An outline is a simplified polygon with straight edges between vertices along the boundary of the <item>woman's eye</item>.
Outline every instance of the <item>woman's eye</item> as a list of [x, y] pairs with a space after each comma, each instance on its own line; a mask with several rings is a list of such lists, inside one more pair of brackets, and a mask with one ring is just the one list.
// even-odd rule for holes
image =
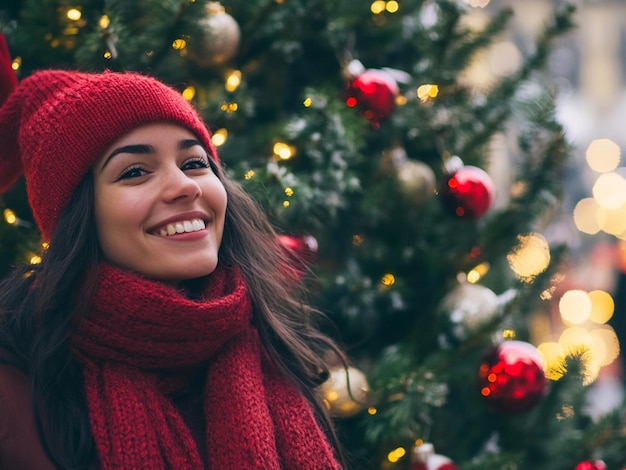
[[209, 163], [205, 160], [200, 158], [196, 159], [193, 159], [188, 161], [184, 163], [182, 169], [186, 170], [205, 169], [210, 167]]
[[119, 177], [118, 180], [129, 179], [136, 178], [144, 175], [145, 174], [145, 170], [143, 168], [139, 167], [130, 167], [122, 172]]

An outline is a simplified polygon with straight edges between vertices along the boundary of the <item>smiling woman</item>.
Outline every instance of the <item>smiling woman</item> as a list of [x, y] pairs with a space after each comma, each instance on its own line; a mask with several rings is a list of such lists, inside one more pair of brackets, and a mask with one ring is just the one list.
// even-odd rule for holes
[[[72, 71], [51, 70], [36, 72], [18, 83], [13, 79], [1, 80], [0, 99], [6, 100], [0, 109], [0, 193], [8, 190], [22, 175], [26, 179], [29, 202], [43, 238], [50, 244], [39, 265], [17, 268], [0, 286], [0, 468], [75, 469], [173, 468], [178, 470], [239, 468], [246, 469], [338, 469], [343, 466], [332, 424], [316, 388], [329, 376], [323, 357], [330, 351], [344, 357], [333, 342], [310, 325], [310, 315], [317, 312], [305, 303], [306, 293], [297, 280], [286, 279], [286, 260], [268, 220], [242, 188], [225, 175], [207, 129], [195, 110], [175, 90], [150, 77], [131, 73], [88, 74]], [[10, 60], [0, 35], [0, 70], [10, 71]]]
[[153, 123], [135, 129], [114, 142], [94, 165], [95, 218], [98, 235], [104, 258], [112, 264], [141, 273], [150, 278], [175, 283], [208, 275], [216, 268], [224, 224], [227, 200], [224, 186], [213, 170], [207, 152], [188, 129], [168, 123]]

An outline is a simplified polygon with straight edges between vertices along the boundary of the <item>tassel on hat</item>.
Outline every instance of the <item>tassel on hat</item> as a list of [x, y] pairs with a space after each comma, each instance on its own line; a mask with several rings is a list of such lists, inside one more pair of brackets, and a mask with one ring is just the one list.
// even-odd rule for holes
[[156, 122], [170, 122], [187, 128], [196, 135], [216, 162], [218, 158], [206, 126], [194, 108], [174, 89], [153, 78], [136, 73], [88, 73], [60, 70], [44, 70], [33, 73], [15, 86], [16, 81], [6, 43], [2, 39], [0, 55], [0, 69], [2, 73], [0, 96], [7, 95], [0, 111], [0, 193], [7, 191], [23, 174], [26, 180], [27, 194], [34, 218], [45, 240], [50, 240], [59, 217], [79, 183], [89, 172], [92, 166], [112, 142], [141, 125]]

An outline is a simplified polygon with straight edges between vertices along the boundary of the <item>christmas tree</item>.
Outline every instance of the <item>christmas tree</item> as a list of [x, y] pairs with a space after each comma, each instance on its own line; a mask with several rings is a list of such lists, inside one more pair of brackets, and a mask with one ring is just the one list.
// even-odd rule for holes
[[[584, 411], [585, 395], [593, 374], [589, 350], [584, 345], [563, 347], [554, 354], [532, 342], [533, 319], [550, 316], [566, 246], [551, 245], [542, 233], [560, 206], [563, 173], [571, 150], [554, 115], [555, 93], [544, 70], [555, 41], [572, 29], [575, 10], [569, 4], [556, 5], [548, 22], [511, 71], [487, 83], [478, 83], [471, 72], [476, 59], [507, 29], [513, 10], [492, 8], [486, 21], [473, 21], [481, 2], [466, 0], [432, 0], [355, 2], [350, 0], [236, 0], [220, 3], [201, 0], [71, 1], [21, 0], [0, 8], [0, 31], [6, 36], [19, 79], [41, 68], [135, 70], [151, 74], [175, 87], [196, 106], [210, 126], [224, 166], [263, 206], [280, 234], [280, 243], [293, 255], [295, 271], [311, 282], [312, 300], [332, 321], [320, 326], [344, 345], [351, 363], [347, 372], [339, 363], [320, 390], [334, 416], [350, 462], [355, 469], [619, 469], [626, 464], [626, 417], [617, 410], [594, 422]], [[17, 264], [38, 261], [42, 249], [21, 184], [0, 199], [5, 218], [0, 224], [0, 277]]]

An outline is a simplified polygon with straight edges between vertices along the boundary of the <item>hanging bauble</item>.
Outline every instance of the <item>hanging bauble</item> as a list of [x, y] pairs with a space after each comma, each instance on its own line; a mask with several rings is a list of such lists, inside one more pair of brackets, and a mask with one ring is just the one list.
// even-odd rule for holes
[[601, 460], [594, 460], [592, 461], [585, 461], [578, 464], [575, 468], [575, 470], [606, 470], [607, 467], [605, 463]]
[[425, 163], [418, 161], [406, 159], [398, 164], [396, 172], [398, 182], [402, 193], [408, 202], [417, 205], [422, 205], [435, 193], [436, 181], [433, 170]]
[[538, 350], [532, 345], [522, 341], [511, 340], [503, 342], [488, 352], [484, 357], [479, 367], [478, 375], [479, 391], [488, 405], [497, 411], [508, 413], [520, 413], [528, 410], [541, 400], [546, 390], [546, 379], [543, 364], [543, 360]]
[[236, 55], [240, 40], [240, 29], [238, 24], [234, 18], [226, 12], [223, 6], [218, 2], [208, 2], [206, 9], [206, 13], [199, 21], [199, 26], [201, 29], [201, 33], [190, 36], [187, 40], [187, 57], [196, 64], [203, 67], [208, 67], [221, 64], [228, 61]]
[[435, 453], [434, 446], [430, 443], [423, 443], [423, 444], [415, 446], [412, 451], [411, 458], [411, 465], [408, 470], [458, 470], [458, 468], [450, 458]]
[[448, 342], [456, 343], [466, 340], [470, 335], [495, 317], [499, 310], [499, 298], [492, 290], [482, 285], [463, 282], [452, 289], [441, 301], [438, 307], [438, 313], [446, 326], [445, 330], [449, 332]]
[[346, 369], [341, 365], [331, 369], [329, 379], [319, 387], [326, 405], [333, 416], [341, 418], [347, 418], [355, 415], [362, 411], [367, 405], [369, 387], [366, 377], [363, 372], [356, 368], [351, 366]]
[[[445, 177], [440, 189], [440, 196], [445, 208], [460, 218], [466, 218], [471, 219], [481, 217], [490, 209], [494, 199], [494, 185], [489, 175], [483, 169], [470, 165], [451, 165]], [[458, 162], [461, 160], [456, 157]]]
[[278, 238], [279, 243], [286, 253], [290, 266], [294, 270], [294, 274], [299, 277], [305, 272], [316, 259], [318, 248], [317, 240], [313, 236], [309, 235], [293, 236], [295, 235], [279, 235]]
[[345, 103], [350, 107], [358, 107], [363, 116], [372, 123], [377, 124], [392, 114], [396, 104], [396, 98], [399, 93], [398, 84], [391, 74], [383, 70], [375, 69], [368, 69], [363, 72], [351, 80], [348, 84], [344, 94]]

